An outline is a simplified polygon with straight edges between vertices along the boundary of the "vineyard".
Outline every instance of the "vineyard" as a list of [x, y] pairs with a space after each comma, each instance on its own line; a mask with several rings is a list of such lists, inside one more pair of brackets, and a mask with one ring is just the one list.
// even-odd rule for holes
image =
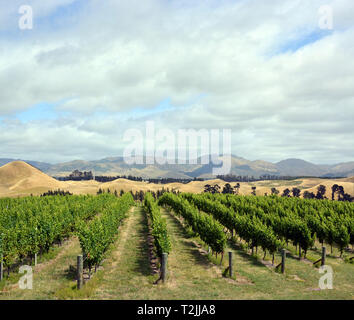
[[307, 252], [314, 244], [316, 238], [322, 243], [327, 242], [331, 247], [335, 244], [339, 247], [341, 254], [349, 244], [354, 245], [354, 212], [352, 204], [340, 202], [308, 200], [290, 199], [274, 197], [237, 197], [230, 195], [205, 195], [183, 194], [182, 196], [187, 199], [202, 211], [209, 213], [217, 220], [225, 226], [231, 234], [235, 233], [253, 247], [261, 246], [266, 253], [267, 249], [272, 255], [290, 241], [299, 248], [299, 253], [303, 248], [305, 257]]
[[171, 249], [171, 244], [167, 230], [166, 221], [162, 217], [158, 206], [155, 200], [152, 195], [149, 193], [145, 195], [144, 204], [145, 209], [149, 216], [151, 220], [152, 228], [152, 236], [154, 237], [154, 241], [155, 249], [157, 256], [161, 258], [163, 253], [169, 253]]
[[159, 200], [159, 204], [164, 205], [169, 205], [174, 211], [177, 215], [181, 216], [198, 236], [207, 244], [208, 244], [215, 253], [223, 253], [226, 243], [226, 237], [223, 231], [222, 225], [208, 215], [198, 211], [195, 207], [190, 204], [184, 199], [170, 193], [165, 193]]
[[[17, 274], [19, 265], [29, 264], [37, 268], [37, 256], [40, 260], [39, 266], [48, 264], [47, 271], [39, 272], [38, 277], [55, 288], [51, 288], [46, 294], [55, 299], [80, 298], [102, 298], [101, 292], [116, 292], [111, 298], [131, 298], [129, 292], [135, 291], [134, 297], [143, 297], [147, 292], [155, 298], [183, 298], [187, 287], [194, 292], [186, 295], [200, 299], [213, 297], [213, 292], [219, 292], [217, 297], [234, 298], [237, 292], [243, 297], [264, 297], [265, 292], [288, 288], [295, 297], [299, 292], [299, 278], [308, 286], [317, 277], [321, 248], [328, 246], [326, 261], [338, 271], [336, 278], [344, 288], [336, 293], [339, 297], [352, 299], [353, 285], [354, 203], [325, 200], [309, 200], [271, 196], [261, 197], [224, 194], [160, 193], [158, 197], [154, 194], [145, 193], [143, 202], [135, 201], [129, 192], [119, 196], [106, 193], [95, 196], [62, 195], [11, 199], [0, 199], [0, 256], [3, 274], [0, 289], [0, 298], [13, 295], [24, 298], [30, 293], [6, 289], [11, 283], [11, 274]], [[156, 277], [151, 273], [147, 240], [150, 235], [153, 240], [153, 252], [160, 260], [161, 272], [167, 272], [167, 281], [162, 285], [156, 285]], [[227, 253], [234, 255], [235, 277], [228, 278], [230, 263], [223, 257]], [[280, 277], [276, 263], [287, 255], [285, 274]], [[58, 253], [42, 263], [40, 258], [55, 247]], [[80, 272], [87, 275], [82, 288], [76, 285]], [[30, 294], [44, 295], [43, 288], [39, 287]], [[168, 254], [167, 267], [161, 263], [163, 254]], [[312, 297], [313, 293], [304, 290], [301, 297]], [[54, 277], [55, 267], [62, 271]], [[284, 296], [273, 293], [275, 298]], [[265, 280], [270, 287], [264, 287]], [[331, 296], [326, 292], [322, 296]]]
[[33, 258], [35, 254], [41, 254], [48, 251], [53, 244], [64, 240], [77, 230], [79, 222], [89, 220], [104, 208], [109, 202], [109, 197], [105, 195], [100, 197], [86, 196], [64, 197], [48, 197], [42, 198], [30, 197], [19, 199], [2, 199], [0, 202], [0, 254], [9, 273], [12, 265], [27, 257]]
[[94, 265], [96, 270], [103, 258], [104, 254], [108, 247], [113, 242], [114, 236], [118, 233], [118, 228], [121, 222], [126, 216], [129, 209], [134, 203], [132, 195], [128, 193], [124, 195], [118, 200], [113, 196], [109, 196], [107, 199], [106, 204], [99, 216], [95, 217], [91, 222], [87, 223], [83, 220], [80, 221], [78, 227], [78, 235], [85, 262], [89, 269], [89, 273], [91, 276], [91, 269]]

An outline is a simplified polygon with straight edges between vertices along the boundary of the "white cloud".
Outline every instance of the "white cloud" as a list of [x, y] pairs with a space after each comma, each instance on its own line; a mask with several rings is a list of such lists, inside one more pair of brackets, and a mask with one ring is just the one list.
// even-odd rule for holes
[[[11, 28], [15, 28], [16, 7], [22, 2], [15, 0], [10, 7], [1, 2], [0, 27], [7, 32], [0, 38], [0, 102], [0, 116], [9, 117], [40, 102], [55, 102], [67, 99], [58, 109], [72, 112], [74, 116], [69, 124], [63, 120], [45, 123], [0, 123], [0, 143], [5, 147], [2, 153], [8, 155], [28, 155], [39, 160], [39, 154], [49, 160], [56, 161], [65, 150], [65, 158], [93, 158], [118, 153], [122, 146], [116, 142], [123, 137], [123, 130], [132, 126], [141, 127], [149, 116], [128, 121], [124, 114], [136, 108], [154, 108], [168, 97], [175, 108], [152, 116], [161, 127], [217, 128], [232, 128], [234, 135], [233, 153], [252, 159], [278, 160], [288, 157], [300, 157], [317, 162], [335, 162], [352, 160], [354, 156], [352, 145], [354, 109], [354, 50], [353, 1], [327, 1], [334, 9], [334, 30], [325, 37], [296, 51], [280, 52], [278, 49], [318, 31], [318, 8], [323, 5], [322, 1], [289, 0], [266, 2], [258, 0], [250, 1], [167, 1], [163, 0], [125, 1], [87, 1], [85, 5], [66, 15], [57, 15], [57, 8], [72, 4], [75, 0], [59, 1], [30, 1], [34, 8], [35, 18], [41, 21], [49, 16], [55, 21], [62, 20], [59, 28], [55, 28], [48, 22], [42, 22], [33, 30], [18, 34]], [[188, 108], [189, 101], [200, 94], [207, 95]], [[6, 33], [15, 32], [14, 37], [7, 37]], [[104, 112], [102, 117], [93, 116], [98, 112]], [[40, 147], [40, 154], [32, 151]]]

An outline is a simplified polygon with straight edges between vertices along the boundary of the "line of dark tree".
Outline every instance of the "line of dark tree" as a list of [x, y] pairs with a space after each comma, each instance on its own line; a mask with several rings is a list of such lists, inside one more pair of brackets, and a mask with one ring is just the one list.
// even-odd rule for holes
[[159, 184], [180, 183], [186, 184], [192, 181], [204, 181], [204, 179], [198, 178], [191, 179], [173, 178], [145, 178], [132, 176], [128, 175], [128, 176], [124, 175], [122, 176], [97, 176], [96, 175], [95, 180], [99, 182], [109, 182], [118, 179], [125, 179], [133, 181], [145, 181], [149, 183]]
[[122, 175], [124, 176], [95, 176], [95, 180], [99, 182], [109, 182], [118, 179], [125, 179], [133, 181], [143, 181], [143, 178], [141, 177], [137, 177], [129, 175], [128, 176]]
[[55, 196], [59, 195], [61, 196], [74, 195], [68, 191], [66, 191], [58, 189], [59, 190], [53, 190], [55, 191], [50, 190], [40, 195], [41, 197], [48, 196]]
[[217, 184], [212, 185], [208, 184], [207, 183], [204, 187], [204, 192], [208, 192], [213, 194], [217, 193], [230, 194], [238, 194], [239, 192], [240, 187], [240, 183], [238, 183], [233, 187], [228, 183], [227, 182], [221, 191], [221, 187]]
[[204, 179], [202, 178], [195, 178], [191, 179], [185, 178], [157, 178], [159, 179], [152, 178], [144, 179], [144, 180], [149, 182], [150, 183], [159, 184], [178, 183], [186, 184], [192, 181], [204, 181]]
[[125, 179], [133, 181], [145, 181], [149, 183], [161, 184], [176, 183], [181, 183], [186, 184], [192, 181], [205, 181], [201, 178], [195, 178], [191, 179], [185, 178], [146, 178], [138, 177], [130, 175], [114, 176], [93, 176], [92, 171], [86, 172], [81, 172], [78, 170], [74, 170], [69, 176], [61, 177], [53, 177], [60, 181], [74, 181], [95, 180], [102, 183], [105, 182], [110, 182], [117, 179]]
[[[226, 182], [251, 182], [269, 180], [292, 180], [308, 178], [313, 178], [328, 179], [328, 177], [305, 176], [289, 176], [269, 175], [260, 175], [259, 177], [249, 176], [245, 176], [229, 174], [227, 175], [217, 175], [217, 179], [220, 179]], [[344, 178], [346, 177], [331, 177], [331, 179]]]
[[[143, 190], [132, 192], [134, 191], [129, 191], [132, 195], [135, 201], [143, 201], [146, 193], [151, 193], [155, 200], [162, 196], [165, 192], [170, 192], [175, 194], [179, 194], [181, 192], [174, 189], [171, 190], [168, 188], [165, 189], [164, 186], [161, 190], [153, 191], [150, 190], [146, 191], [141, 191]], [[97, 194], [110, 193], [114, 194], [116, 197], [120, 197], [125, 193], [124, 190], [120, 190], [119, 194], [117, 190], [115, 190], [112, 192], [109, 188], [105, 190], [100, 188], [97, 193]]]
[[[74, 170], [68, 177], [64, 177], [63, 181], [64, 180], [72, 180], [76, 181], [85, 180], [91, 180], [93, 179], [93, 175], [91, 171], [85, 172], [87, 171], [82, 172], [78, 170]], [[66, 178], [68, 179], [65, 179]]]
[[[234, 186], [228, 183], [226, 183], [222, 190], [220, 186], [217, 184], [212, 185], [208, 184], [204, 186], [204, 192], [214, 193], [233, 194], [239, 194], [240, 184], [239, 182]], [[331, 200], [345, 201], [354, 202], [354, 197], [347, 193], [345, 193], [344, 187], [337, 184], [334, 184], [331, 188]], [[303, 198], [308, 199], [316, 199], [320, 200], [327, 199], [326, 195], [326, 186], [320, 184], [317, 188], [317, 193], [311, 192], [305, 190], [303, 194]], [[289, 188], [284, 189], [281, 195], [283, 197], [300, 197], [301, 193], [301, 189], [295, 187], [290, 190]], [[270, 189], [272, 195], [277, 195], [281, 192], [274, 187]], [[256, 186], [252, 186], [252, 190], [251, 194], [256, 196]], [[265, 193], [264, 195], [266, 196], [269, 194]]]

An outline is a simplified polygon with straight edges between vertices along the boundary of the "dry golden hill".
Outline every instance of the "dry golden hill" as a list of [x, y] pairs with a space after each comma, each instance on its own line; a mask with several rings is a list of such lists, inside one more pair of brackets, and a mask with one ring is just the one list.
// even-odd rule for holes
[[[329, 199], [333, 198], [332, 197], [332, 192], [331, 187], [335, 184], [337, 184], [343, 186], [345, 193], [347, 193], [351, 195], [352, 196], [354, 196], [354, 183], [351, 182], [331, 180], [327, 180], [323, 181], [319, 184], [311, 188], [305, 190], [308, 190], [306, 191], [317, 193], [317, 188], [319, 185], [323, 185], [326, 187], [326, 191], [325, 196]], [[337, 198], [337, 196], [334, 197]]]
[[156, 191], [162, 189], [162, 188], [172, 190], [183, 192], [199, 193], [203, 191], [206, 184], [210, 184], [212, 185], [217, 184], [222, 187], [227, 183], [219, 179], [210, 180], [206, 181], [192, 181], [186, 184], [180, 183], [158, 184], [137, 181], [133, 181], [125, 179], [118, 179], [113, 181], [100, 184], [99, 187], [103, 190], [109, 189], [114, 192], [116, 190], [118, 193], [120, 190], [129, 191], [133, 191], [133, 192], [142, 190], [143, 191]]
[[65, 184], [45, 174], [39, 170], [28, 164], [24, 162], [20, 161], [15, 161], [0, 167], [0, 192], [5, 193], [20, 193], [24, 192], [26, 193], [31, 191], [35, 192], [46, 191], [50, 189], [56, 189], [65, 187]]
[[62, 182], [66, 185], [62, 187], [64, 188], [62, 189], [69, 191], [74, 194], [78, 195], [79, 194], [90, 194], [95, 195], [99, 189], [100, 184], [102, 183], [92, 180], [88, 180], [90, 181], [68, 181]]
[[351, 177], [343, 179], [343, 181], [347, 182], [351, 182], [354, 183], [354, 176]]
[[99, 187], [104, 190], [110, 189], [112, 191], [116, 190], [118, 193], [120, 190], [129, 191], [133, 191], [133, 192], [142, 190], [143, 191], [154, 191], [161, 190], [162, 188], [166, 189], [179, 191], [183, 191], [185, 184], [180, 183], [160, 184], [150, 183], [137, 181], [133, 181], [121, 178], [113, 181], [100, 184]]
[[125, 192], [132, 191], [146, 191], [150, 190], [153, 191], [158, 189], [157, 186], [160, 186], [160, 190], [162, 187], [162, 185], [152, 184], [140, 181], [134, 181], [120, 178], [113, 181], [100, 184], [99, 187], [100, 188], [104, 190], [110, 189], [112, 191], [117, 191], [124, 190]]
[[[163, 189], [175, 190], [181, 192], [202, 193], [206, 184], [214, 185], [218, 184], [222, 189], [227, 182], [218, 179], [202, 181], [193, 181], [186, 184], [179, 183], [161, 184], [157, 184], [135, 181], [124, 179], [118, 179], [110, 182], [102, 183], [95, 181], [68, 181], [62, 182], [50, 177], [39, 170], [24, 162], [20, 161], [16, 161], [0, 167], [0, 197], [15, 196], [38, 195], [49, 190], [55, 190], [60, 189], [69, 191], [75, 194], [96, 194], [99, 189], [107, 191], [109, 188], [111, 192], [124, 190], [125, 192], [134, 191], [155, 191]], [[354, 197], [354, 177], [342, 179], [325, 179], [313, 178], [290, 180], [278, 180], [250, 182], [240, 182], [239, 195], [249, 195], [252, 191], [252, 187], [256, 187], [256, 195], [271, 194], [271, 188], [276, 188], [282, 194], [285, 188], [291, 189], [295, 187], [300, 188], [302, 195], [305, 190], [316, 193], [318, 186], [322, 184], [326, 186], [326, 197], [331, 199], [331, 188], [333, 184], [338, 184], [344, 186], [345, 192]], [[235, 181], [230, 185], [235, 186]]]
[[[240, 182], [239, 195], [249, 195], [253, 192], [252, 187], [256, 187], [256, 195], [260, 195], [271, 194], [271, 189], [275, 188], [282, 194], [284, 190], [288, 188], [291, 190], [295, 187], [301, 189], [301, 197], [305, 191], [317, 193], [317, 189], [319, 185], [324, 185], [326, 188], [326, 192], [325, 196], [330, 200], [332, 195], [331, 189], [332, 185], [337, 184], [343, 186], [346, 193], [348, 193], [352, 196], [354, 196], [354, 183], [347, 180], [344, 181], [340, 179], [337, 180], [333, 179], [329, 179], [309, 178], [307, 179], [285, 180], [272, 180], [252, 182]], [[183, 192], [201, 193], [204, 189], [204, 185], [207, 184], [213, 185], [218, 184], [222, 189], [226, 182], [219, 180], [210, 180], [206, 181], [194, 181], [184, 185], [182, 185], [177, 189]], [[235, 187], [235, 181], [230, 185]]]

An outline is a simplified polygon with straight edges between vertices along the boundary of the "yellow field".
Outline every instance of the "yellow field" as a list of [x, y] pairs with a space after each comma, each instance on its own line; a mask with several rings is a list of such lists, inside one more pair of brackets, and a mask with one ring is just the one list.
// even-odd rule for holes
[[[177, 183], [163, 184], [155, 184], [144, 182], [139, 182], [123, 179], [118, 179], [111, 182], [101, 183], [94, 181], [58, 181], [24, 162], [20, 161], [16, 161], [0, 167], [0, 197], [13, 197], [31, 195], [29, 194], [38, 195], [49, 190], [59, 189], [71, 192], [75, 194], [96, 194], [99, 188], [105, 190], [109, 189], [113, 192], [123, 190], [126, 192], [132, 190], [133, 192], [142, 190], [145, 191], [156, 191], [162, 188], [184, 192], [201, 193], [204, 189], [204, 185], [209, 184], [217, 184], [222, 187], [227, 183], [219, 179], [204, 181], [193, 181], [187, 184]], [[327, 198], [331, 199], [331, 185], [338, 184], [344, 187], [345, 192], [354, 196], [354, 177], [343, 179], [320, 179], [316, 178], [300, 179], [289, 181], [259, 181], [251, 183], [241, 182], [239, 194], [244, 195], [249, 195], [252, 191], [252, 186], [255, 186], [257, 195], [271, 194], [271, 188], [275, 187], [282, 193], [284, 189], [289, 188], [290, 190], [294, 187], [301, 189], [303, 194], [305, 190], [316, 193], [318, 185], [325, 185], [327, 190], [326, 193]], [[237, 183], [230, 183], [233, 186]]]

